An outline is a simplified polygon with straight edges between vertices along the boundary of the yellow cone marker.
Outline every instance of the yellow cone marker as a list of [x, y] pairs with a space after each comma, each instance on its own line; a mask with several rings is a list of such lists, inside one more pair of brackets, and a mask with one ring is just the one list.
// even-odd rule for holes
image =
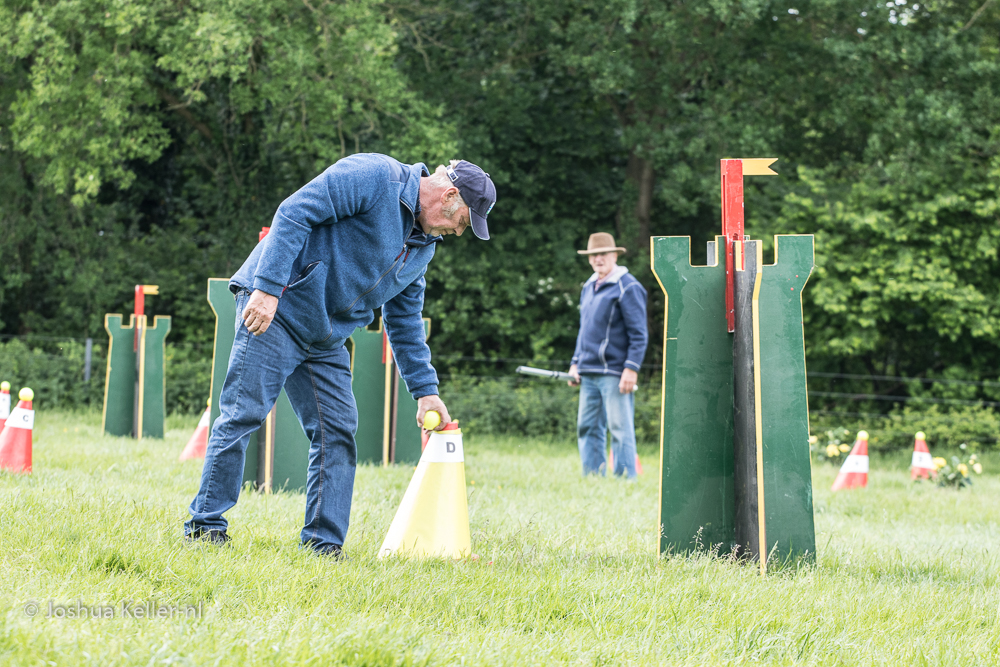
[[451, 422], [441, 431], [433, 431], [378, 554], [379, 559], [394, 554], [421, 557], [445, 557], [458, 559], [472, 555], [467, 503], [462, 434], [456, 422]]

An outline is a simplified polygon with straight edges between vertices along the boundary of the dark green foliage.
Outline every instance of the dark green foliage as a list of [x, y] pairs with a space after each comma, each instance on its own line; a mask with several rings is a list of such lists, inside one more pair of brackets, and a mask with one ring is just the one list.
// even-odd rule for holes
[[[546, 437], [576, 444], [577, 412], [579, 389], [566, 386], [564, 382], [516, 379], [511, 377], [483, 378], [453, 376], [442, 383], [441, 394], [453, 416], [459, 416], [461, 425], [471, 433], [501, 434], [531, 438]], [[658, 383], [644, 386], [635, 394], [635, 417], [636, 437], [639, 445], [653, 445], [659, 442], [659, 423], [660, 403]]]
[[166, 362], [166, 399], [167, 413], [194, 413], [199, 414], [205, 410], [211, 387], [212, 361], [211, 351], [200, 346], [186, 345], [172, 345], [168, 343], [165, 350]]
[[[75, 340], [37, 340], [36, 339], [0, 341], [0, 381], [9, 381], [11, 385], [12, 406], [21, 387], [28, 386], [35, 392], [34, 407], [45, 410], [60, 409], [102, 408], [107, 363], [105, 339], [97, 339], [92, 350], [91, 377], [90, 382], [84, 382], [85, 343]], [[166, 413], [199, 413], [205, 409], [211, 381], [211, 356], [202, 349], [191, 345], [173, 345], [168, 342], [166, 346]]]
[[[870, 452], [885, 452], [901, 449], [913, 449], [914, 435], [917, 431], [925, 431], [927, 443], [932, 452], [954, 450], [964, 443], [972, 450], [994, 448], [1000, 444], [1000, 419], [993, 409], [980, 407], [961, 407], [946, 411], [935, 405], [927, 407], [897, 409], [885, 415], [874, 413], [866, 415], [843, 417], [838, 413], [832, 414], [819, 413], [811, 419], [812, 432], [822, 434], [828, 429], [846, 427], [849, 434], [843, 441], [852, 443], [858, 430], [866, 430], [870, 432], [869, 447]], [[821, 444], [825, 445], [825, 439], [821, 436]]]
[[102, 405], [106, 362], [106, 345], [94, 345], [92, 353], [92, 372], [90, 381], [84, 384], [85, 345], [78, 341], [13, 340], [0, 341], [0, 381], [8, 381], [11, 385], [11, 408], [16, 404], [18, 392], [24, 387], [30, 387], [34, 393], [33, 407], [37, 409], [50, 409], [63, 408], [78, 409]]

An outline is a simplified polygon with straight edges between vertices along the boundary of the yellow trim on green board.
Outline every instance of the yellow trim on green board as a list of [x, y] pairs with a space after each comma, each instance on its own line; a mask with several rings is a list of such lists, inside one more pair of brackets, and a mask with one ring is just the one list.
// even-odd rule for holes
[[273, 491], [273, 458], [276, 422], [276, 404], [269, 412], [265, 420], [264, 455], [265, 459], [264, 464], [264, 475], [263, 492], [270, 495]]
[[[208, 278], [206, 285], [206, 298], [212, 311], [215, 316], [215, 324], [213, 338], [213, 350], [212, 363], [211, 367], [213, 370], [210, 376], [210, 397], [214, 395], [214, 373], [216, 358], [217, 341], [219, 328], [219, 314], [215, 309], [211, 301], [211, 284], [213, 280], [229, 280], [223, 279]], [[165, 378], [166, 373], [163, 374]]]
[[142, 315], [140, 320], [141, 334], [138, 355], [139, 353], [138, 383], [138, 399], [136, 408], [137, 412], [136, 419], [136, 440], [141, 440], [143, 431], [144, 395], [146, 335], [148, 327], [146, 315]]
[[656, 237], [650, 237], [650, 268], [664, 295], [664, 315], [662, 356], [664, 368], [661, 369], [660, 431], [659, 436], [659, 472], [658, 499], [656, 511], [657, 519], [656, 531], [657, 535], [655, 551], [659, 553], [663, 530], [663, 526], [660, 515], [662, 511], [663, 479], [664, 436], [665, 388], [666, 383], [665, 364], [667, 349], [667, 324], [669, 309], [669, 296], [655, 269], [655, 245]]
[[767, 569], [766, 565], [767, 555], [765, 502], [763, 470], [762, 413], [761, 390], [760, 333], [759, 299], [763, 273], [762, 258], [762, 243], [755, 243], [757, 268], [751, 304], [752, 310], [754, 388], [756, 477], [757, 491], [759, 562], [761, 574], [766, 574]]
[[385, 387], [384, 392], [383, 446], [383, 467], [389, 467], [390, 425], [391, 425], [392, 389], [393, 357], [387, 338], [385, 338], [386, 351], [386, 355], [384, 383]]

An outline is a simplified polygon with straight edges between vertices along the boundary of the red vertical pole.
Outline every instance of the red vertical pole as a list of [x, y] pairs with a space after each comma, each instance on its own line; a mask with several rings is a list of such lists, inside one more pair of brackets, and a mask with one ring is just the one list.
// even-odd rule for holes
[[722, 232], [725, 237], [725, 260], [726, 282], [725, 306], [729, 333], [735, 331], [734, 303], [734, 241], [744, 241], [744, 210], [742, 161], [738, 159], [722, 159], [721, 164], [722, 217]]
[[139, 341], [140, 337], [140, 321], [141, 317], [144, 313], [144, 294], [143, 285], [135, 285], [135, 298], [134, 313], [135, 317], [134, 324], [134, 351], [138, 352]]

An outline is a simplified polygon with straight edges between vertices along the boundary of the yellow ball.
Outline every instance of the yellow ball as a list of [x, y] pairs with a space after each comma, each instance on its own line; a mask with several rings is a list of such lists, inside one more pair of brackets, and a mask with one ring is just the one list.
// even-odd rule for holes
[[7, 392], [9, 392], [10, 388], [10, 383], [6, 381], [2, 381], [4, 382], [0, 382], [0, 390]]
[[25, 387], [20, 390], [19, 395], [19, 400], [26, 401], [32, 401], [34, 395], [33, 391], [29, 388]]
[[924, 440], [926, 437], [924, 431], [920, 431], [915, 434], [915, 438], [920, 440]]
[[426, 430], [432, 430], [438, 427], [441, 423], [441, 418], [439, 412], [432, 410], [430, 410], [425, 413], [423, 424], [423, 428]]
[[869, 436], [868, 432], [864, 430], [860, 430], [857, 435], [857, 439], [862, 440], [868, 440]]

